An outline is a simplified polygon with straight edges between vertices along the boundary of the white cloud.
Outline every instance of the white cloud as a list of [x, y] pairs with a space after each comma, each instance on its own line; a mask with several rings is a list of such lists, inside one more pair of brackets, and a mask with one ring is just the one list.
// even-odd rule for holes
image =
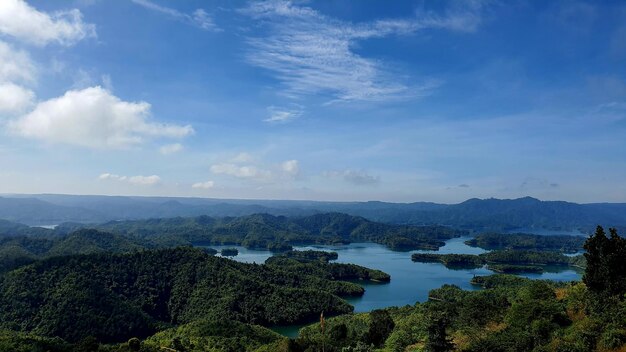
[[266, 119], [262, 120], [270, 123], [285, 123], [297, 118], [301, 116], [303, 112], [301, 108], [295, 109], [289, 109], [271, 106], [267, 109], [270, 116]]
[[128, 178], [128, 182], [132, 184], [141, 185], [154, 185], [159, 184], [161, 180], [159, 176], [155, 175], [150, 175], [152, 176], [132, 176]]
[[296, 177], [300, 174], [299, 164], [298, 160], [289, 160], [282, 163], [281, 166], [282, 171], [287, 175], [291, 177]]
[[272, 174], [270, 171], [257, 168], [256, 166], [248, 165], [239, 165], [231, 163], [222, 163], [210, 166], [210, 171], [215, 174], [222, 174], [232, 176], [239, 178], [250, 179], [267, 179], [271, 178]]
[[210, 189], [214, 187], [214, 181], [205, 181], [207, 182], [202, 182], [194, 183], [192, 186], [192, 188], [199, 189]]
[[213, 18], [203, 9], [196, 9], [193, 13], [189, 14], [181, 12], [175, 9], [159, 5], [153, 2], [146, 0], [131, 0], [136, 4], [156, 12], [162, 13], [182, 22], [196, 26], [204, 30], [215, 31], [221, 31], [214, 22]]
[[296, 178], [300, 175], [299, 160], [287, 160], [279, 164], [270, 164], [257, 160], [247, 153], [241, 153], [228, 162], [214, 164], [210, 167], [210, 171], [214, 174], [218, 174], [232, 176], [238, 178], [272, 183], [278, 181], [283, 181]]
[[150, 122], [150, 104], [146, 102], [129, 102], [123, 101], [106, 90], [98, 86], [79, 90], [73, 90], [66, 92], [63, 96], [38, 103], [33, 111], [9, 123], [9, 128], [14, 134], [53, 143], [61, 143], [97, 149], [115, 149], [131, 147], [142, 143], [147, 138], [161, 137], [176, 138], [181, 138], [194, 133], [193, 129], [190, 125], [182, 126]]
[[108, 173], [104, 173], [97, 177], [101, 180], [111, 180], [130, 183], [131, 184], [145, 186], [152, 186], [161, 183], [161, 179], [158, 175], [144, 176], [139, 175], [137, 176], [122, 176], [115, 174]]
[[175, 144], [171, 144], [163, 145], [159, 150], [162, 155], [169, 155], [180, 152], [184, 149], [183, 145], [179, 143], [173, 143]]
[[27, 108], [32, 105], [35, 95], [32, 91], [12, 83], [0, 83], [0, 113], [7, 113], [11, 114], [23, 112]]
[[38, 45], [43, 45], [54, 42], [63, 45], [71, 45], [86, 37], [95, 36], [95, 25], [84, 23], [82, 17], [82, 13], [76, 9], [56, 12], [52, 14], [41, 12], [30, 6], [24, 0], [2, 0], [0, 3], [0, 34], [11, 36], [23, 41]]
[[13, 48], [5, 42], [0, 41], [0, 82], [5, 81], [28, 83], [33, 83], [36, 81], [37, 69], [35, 65], [28, 54], [24, 51], [17, 50]]
[[340, 177], [345, 181], [351, 183], [355, 185], [375, 185], [380, 183], [380, 177], [376, 176], [369, 175], [366, 171], [362, 170], [357, 170], [348, 169], [341, 171], [329, 171], [322, 174], [327, 177], [334, 178]]
[[291, 1], [272, 0], [252, 3], [241, 12], [266, 24], [268, 28], [268, 36], [250, 38], [249, 42], [252, 48], [247, 56], [247, 62], [275, 73], [277, 79], [285, 85], [289, 94], [329, 94], [333, 101], [352, 101], [359, 100], [376, 101], [412, 97], [428, 94], [430, 90], [441, 84], [439, 81], [427, 79], [419, 87], [404, 81], [381, 61], [363, 57], [352, 50], [359, 40], [388, 36], [392, 34], [409, 34], [425, 28], [436, 28], [461, 31], [474, 31], [480, 22], [481, 1], [470, 1], [451, 9], [442, 17], [431, 13], [421, 13], [412, 19], [390, 20], [356, 24], [328, 17], [308, 7], [294, 5]]
[[100, 181], [101, 180], [114, 180], [123, 181], [127, 179], [127, 177], [126, 176], [122, 176], [115, 174], [108, 173], [104, 173], [99, 176]]

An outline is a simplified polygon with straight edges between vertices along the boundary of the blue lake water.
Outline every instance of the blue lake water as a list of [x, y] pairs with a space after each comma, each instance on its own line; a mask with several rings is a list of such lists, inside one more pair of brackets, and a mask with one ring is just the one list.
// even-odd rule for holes
[[[445, 246], [438, 251], [419, 251], [401, 252], [393, 251], [382, 245], [371, 243], [358, 243], [334, 246], [329, 245], [303, 246], [293, 247], [297, 250], [305, 250], [310, 249], [332, 251], [338, 252], [338, 263], [351, 263], [381, 270], [391, 275], [391, 282], [387, 284], [369, 283], [360, 283], [366, 290], [363, 297], [347, 299], [355, 308], [355, 312], [364, 312], [384, 307], [409, 305], [427, 300], [429, 291], [445, 284], [453, 284], [468, 290], [479, 289], [469, 283], [474, 275], [489, 275], [494, 273], [486, 268], [452, 270], [438, 263], [416, 263], [411, 261], [411, 254], [418, 252], [473, 254], [478, 254], [486, 252], [479, 248], [467, 246], [464, 242], [467, 238], [455, 238], [446, 242]], [[540, 274], [523, 274], [522, 276], [534, 279], [546, 279], [562, 281], [580, 280], [581, 273], [569, 268], [557, 268], [553, 267]], [[273, 254], [267, 250], [252, 250], [237, 246], [210, 246], [218, 250], [225, 248], [236, 248], [240, 251], [238, 256], [229, 258], [239, 261], [251, 263], [255, 262], [261, 264]], [[299, 326], [291, 326], [275, 330], [288, 336], [296, 336]]]

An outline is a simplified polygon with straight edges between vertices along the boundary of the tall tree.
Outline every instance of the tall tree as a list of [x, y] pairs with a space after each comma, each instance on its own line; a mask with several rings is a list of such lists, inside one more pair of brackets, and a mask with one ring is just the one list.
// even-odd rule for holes
[[426, 351], [431, 352], [444, 352], [453, 351], [454, 345], [451, 340], [447, 335], [446, 330], [449, 324], [448, 318], [442, 316], [436, 315], [430, 316], [428, 326], [427, 325], [428, 338], [426, 342]]
[[594, 235], [588, 238], [584, 246], [587, 265], [583, 279], [584, 282], [591, 292], [606, 294], [612, 296], [623, 296], [626, 292], [626, 240], [618, 235], [614, 228], [610, 229], [610, 235], [608, 238], [602, 226], [598, 226]]

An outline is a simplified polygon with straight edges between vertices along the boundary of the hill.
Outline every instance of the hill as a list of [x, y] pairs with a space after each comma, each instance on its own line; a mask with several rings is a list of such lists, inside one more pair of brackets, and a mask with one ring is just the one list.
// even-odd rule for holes
[[[463, 232], [440, 226], [424, 226], [396, 225], [373, 222], [361, 217], [337, 213], [327, 213], [301, 217], [288, 217], [265, 214], [255, 214], [250, 216], [217, 218], [205, 216], [189, 218], [174, 218], [111, 222], [99, 225], [88, 225], [103, 231], [110, 232], [132, 237], [147, 239], [160, 243], [199, 244], [238, 244], [251, 248], [269, 248], [282, 244], [332, 244], [356, 242], [373, 242], [386, 245], [395, 250], [436, 249], [444, 245], [445, 240], [460, 236]], [[67, 224], [59, 227], [58, 231], [71, 231], [84, 226], [79, 224]]]
[[5, 274], [0, 281], [0, 328], [33, 333], [37, 335], [51, 337], [58, 336], [70, 342], [77, 342], [89, 336], [103, 342], [121, 342], [133, 337], [146, 337], [165, 328], [202, 319], [214, 321], [232, 320], [247, 323], [266, 325], [295, 323], [315, 320], [321, 310], [331, 315], [351, 312], [353, 308], [339, 296], [363, 295], [363, 289], [355, 284], [337, 280], [358, 278], [379, 277], [384, 273], [346, 264], [306, 263], [307, 271], [302, 270], [295, 261], [265, 265], [246, 264], [212, 256], [201, 250], [189, 248], [149, 250], [124, 254], [103, 253], [57, 257], [40, 261]]
[[0, 219], [6, 219], [31, 225], [56, 224], [63, 222], [104, 222], [114, 220], [126, 220], [171, 217], [192, 217], [204, 215], [213, 217], [246, 216], [261, 212], [277, 216], [306, 216], [330, 212], [339, 212], [366, 218], [372, 221], [401, 224], [428, 225], [446, 225], [480, 231], [498, 231], [520, 229], [546, 229], [562, 231], [581, 229], [592, 231], [597, 224], [610, 224], [617, 227], [626, 226], [626, 203], [600, 203], [582, 204], [560, 201], [542, 201], [529, 197], [514, 199], [471, 199], [458, 204], [441, 204], [425, 202], [408, 203], [368, 202], [330, 202], [263, 200], [245, 200], [171, 197], [79, 196], [44, 194], [40, 195], [8, 195], [0, 198]]

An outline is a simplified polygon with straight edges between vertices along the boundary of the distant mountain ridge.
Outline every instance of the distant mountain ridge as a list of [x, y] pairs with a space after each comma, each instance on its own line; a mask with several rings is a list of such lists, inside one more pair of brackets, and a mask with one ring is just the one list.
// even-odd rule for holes
[[171, 197], [95, 196], [42, 194], [38, 195], [8, 195], [0, 197], [0, 218], [31, 225], [57, 224], [64, 222], [94, 223], [107, 221], [173, 217], [180, 216], [185, 217], [206, 215], [216, 217], [249, 215], [263, 213], [279, 216], [305, 216], [329, 212], [339, 212], [362, 217], [375, 221], [399, 224], [429, 225], [436, 224], [481, 231], [490, 230], [504, 231], [522, 228], [533, 229], [546, 229], [568, 231], [576, 229], [589, 229], [599, 224], [622, 227], [626, 225], [626, 203], [595, 203], [583, 204], [561, 201], [543, 201], [530, 197], [514, 199], [470, 199], [458, 204], [440, 204], [427, 202], [405, 203], [392, 203], [375, 201], [365, 202], [337, 202], [270, 200], [242, 200]]

